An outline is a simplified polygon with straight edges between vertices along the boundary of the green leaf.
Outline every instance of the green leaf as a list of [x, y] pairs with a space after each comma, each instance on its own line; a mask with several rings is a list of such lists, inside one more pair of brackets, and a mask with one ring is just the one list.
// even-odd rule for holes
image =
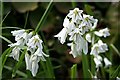
[[120, 58], [120, 53], [116, 47], [112, 44], [110, 44], [111, 47], [118, 55]]
[[113, 73], [110, 78], [116, 78], [118, 75], [120, 71], [120, 64], [115, 71]]
[[90, 75], [88, 69], [89, 71], [88, 59], [87, 58], [87, 54], [86, 56], [83, 52], [82, 55], [82, 64], [83, 74], [84, 78], [90, 78]]
[[2, 68], [3, 68], [6, 61], [9, 55], [12, 50], [12, 48], [9, 48], [5, 50], [1, 56], [2, 58]]
[[0, 35], [0, 38], [11, 44], [12, 42], [6, 38]]
[[13, 70], [12, 77], [15, 77], [16, 73], [16, 72], [21, 65], [22, 62], [24, 58], [25, 54], [27, 51], [27, 49], [25, 49], [22, 53], [18, 62], [15, 66]]
[[18, 11], [22, 13], [24, 13], [28, 11], [33, 11], [34, 10], [38, 7], [37, 3], [38, 4], [37, 2], [14, 2], [12, 3], [14, 7], [17, 11]]
[[[17, 70], [16, 73], [20, 76], [25, 77], [23, 78], [27, 78], [27, 75], [21, 71]], [[4, 68], [10, 71], [12, 71], [12, 67], [4, 65]]]
[[35, 32], [39, 32], [39, 31], [47, 17], [53, 5], [51, 4], [53, 4], [53, 0], [50, 1], [52, 2], [49, 3], [47, 8], [44, 13], [37, 26], [35, 30]]
[[77, 79], [77, 64], [74, 64], [71, 68], [71, 80], [73, 80]]

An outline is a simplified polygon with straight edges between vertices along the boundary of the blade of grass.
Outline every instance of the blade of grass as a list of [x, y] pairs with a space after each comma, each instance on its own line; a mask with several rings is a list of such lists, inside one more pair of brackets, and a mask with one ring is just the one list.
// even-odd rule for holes
[[12, 73], [12, 77], [15, 77], [16, 73], [16, 72], [21, 65], [22, 62], [24, 58], [25, 54], [27, 51], [27, 49], [25, 49], [22, 53], [18, 62], [15, 66]]
[[1, 56], [2, 60], [2, 68], [3, 68], [6, 61], [9, 55], [12, 50], [12, 48], [9, 48], [5, 50]]
[[[23, 78], [27, 78], [27, 76], [24, 72], [17, 70], [16, 73], [20, 76], [25, 77]], [[12, 68], [8, 66], [4, 65], [4, 68], [10, 71], [12, 71]]]
[[[2, 20], [2, 22], [1, 23], [5, 22], [4, 21], [10, 13], [12, 11], [9, 11]], [[2, 25], [3, 24], [1, 24], [1, 25]]]
[[6, 38], [0, 35], [0, 38], [11, 44], [12, 42]]
[[120, 58], [120, 53], [116, 47], [112, 44], [110, 44], [111, 47], [118, 55]]
[[[92, 75], [95, 75], [95, 66], [93, 58], [95, 57], [91, 56], [90, 55], [91, 59], [91, 71]], [[90, 71], [89, 70], [89, 72], [90, 72]]]
[[51, 4], [53, 4], [53, 0], [51, 0], [50, 3], [49, 3], [47, 8], [44, 13], [37, 26], [35, 30], [35, 32], [39, 32], [39, 31], [47, 17], [53, 5]]
[[7, 26], [9, 27], [0, 27], [0, 29], [21, 29], [23, 28], [15, 27], [11, 27]]
[[119, 65], [116, 70], [115, 70], [111, 76], [111, 80], [113, 78], [116, 78], [118, 75], [120, 71], [120, 65]]
[[27, 12], [25, 21], [24, 28], [25, 29], [27, 24], [29, 12]]
[[88, 59], [87, 58], [87, 54], [86, 56], [83, 52], [82, 55], [82, 64], [83, 74], [84, 78], [90, 78], [90, 75], [88, 69], [89, 71]]
[[77, 64], [74, 64], [71, 68], [71, 73], [70, 71], [71, 75], [71, 80], [76, 80], [77, 78]]

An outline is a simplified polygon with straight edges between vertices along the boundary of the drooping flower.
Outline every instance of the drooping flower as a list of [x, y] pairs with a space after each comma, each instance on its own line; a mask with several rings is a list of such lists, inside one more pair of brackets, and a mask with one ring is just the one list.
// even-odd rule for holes
[[[26, 51], [25, 55], [26, 69], [31, 71], [33, 76], [36, 76], [39, 66], [38, 63], [40, 60], [45, 61], [46, 61], [45, 57], [49, 57], [49, 55], [45, 54], [43, 51], [43, 47], [42, 42], [43, 42], [39, 37], [37, 34], [32, 34], [35, 32], [31, 31], [33, 32], [29, 32], [29, 30], [25, 30], [23, 29], [21, 30], [16, 30], [11, 32], [14, 37], [15, 35], [15, 39], [16, 43], [9, 44], [8, 46], [13, 47], [13, 49], [10, 55], [9, 56], [14, 58], [14, 59], [18, 61], [19, 59], [20, 54], [20, 50], [23, 51], [21, 50], [27, 49], [27, 53]], [[28, 55], [28, 51], [30, 51], [29, 53]]]
[[109, 29], [107, 28], [103, 29], [102, 29], [98, 31], [93, 32], [98, 36], [101, 37], [103, 36], [104, 37], [110, 36]]
[[97, 55], [100, 53], [106, 52], [108, 50], [107, 45], [107, 44], [102, 42], [102, 40], [99, 40], [97, 44], [96, 42], [91, 49], [91, 50], [90, 54]]
[[108, 67], [112, 65], [112, 63], [106, 58], [104, 58], [105, 67], [107, 68]]
[[19, 61], [20, 49], [19, 47], [14, 47], [12, 50], [12, 51], [9, 56], [14, 58], [15, 60]]
[[102, 66], [102, 62], [100, 61], [102, 61], [102, 57], [98, 55], [94, 57], [94, 61], [96, 65], [96, 68], [98, 68]]
[[62, 44], [65, 42], [65, 41], [67, 37], [68, 32], [67, 31], [68, 29], [67, 28], [63, 28], [58, 34], [53, 37], [58, 37], [58, 41], [59, 39]]

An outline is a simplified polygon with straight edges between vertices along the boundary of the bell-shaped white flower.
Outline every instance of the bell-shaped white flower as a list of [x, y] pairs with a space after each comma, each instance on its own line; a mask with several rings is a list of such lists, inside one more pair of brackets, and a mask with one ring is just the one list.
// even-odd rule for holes
[[63, 28], [58, 34], [53, 37], [58, 37], [58, 40], [63, 44], [65, 42], [68, 32], [67, 33], [67, 28]]
[[107, 44], [102, 42], [102, 40], [99, 40], [98, 43], [95, 43], [92, 48], [90, 54], [97, 55], [100, 53], [103, 53], [107, 51], [108, 50], [107, 45]]
[[104, 58], [105, 67], [107, 68], [108, 67], [112, 65], [112, 63], [106, 58]]
[[15, 60], [19, 61], [20, 49], [19, 47], [14, 47], [12, 50], [12, 51], [9, 56], [14, 58]]
[[34, 55], [31, 55], [29, 65], [30, 63], [30, 71], [31, 71], [33, 76], [36, 76], [39, 66], [38, 64], [39, 60], [40, 60], [38, 56]]
[[100, 50], [99, 49], [99, 45], [97, 43], [92, 46], [90, 54], [93, 55], [98, 55]]
[[99, 49], [100, 51], [98, 52], [102, 53], [108, 51], [108, 47], [107, 44], [102, 42], [102, 40], [100, 40], [98, 41]]
[[27, 70], [31, 70], [30, 60], [30, 56], [27, 52], [25, 55], [26, 68]]
[[98, 20], [93, 18], [94, 17], [89, 15], [83, 14], [83, 21], [89, 29], [93, 29], [96, 28]]
[[96, 68], [98, 68], [102, 66], [102, 62], [100, 61], [102, 61], [102, 57], [98, 55], [99, 56], [95, 56], [94, 59], [95, 65], [96, 63]]
[[38, 37], [40, 36], [36, 35], [34, 36], [30, 39], [29, 40], [27, 44], [28, 48], [28, 50], [30, 50], [33, 54], [34, 52], [37, 46], [38, 48], [39, 46], [43, 41]]
[[72, 54], [74, 58], [75, 58], [83, 53], [81, 51], [83, 50], [79, 50], [79, 52], [77, 49], [77, 45], [76, 44], [72, 42], [73, 43], [66, 44], [71, 47], [70, 55], [71, 54]]
[[38, 46], [38, 48], [34, 54], [35, 55], [39, 57], [42, 61], [46, 61], [44, 57], [45, 55], [45, 57], [49, 57], [49, 55], [45, 54], [42, 50], [42, 48], [39, 48]]
[[83, 10], [79, 10], [79, 8], [75, 8], [74, 10], [70, 10], [67, 16], [73, 19], [71, 20], [75, 22], [76, 22], [77, 18], [78, 19], [82, 20], [81, 12], [82, 14]]
[[15, 36], [20, 35], [18, 36], [24, 35], [22, 34], [26, 31], [23, 29], [21, 30], [19, 30], [11, 31], [12, 35]]
[[96, 31], [93, 33], [100, 37], [103, 37], [101, 36], [105, 37], [110, 36], [109, 29], [107, 28], [103, 29], [102, 29], [98, 31]]

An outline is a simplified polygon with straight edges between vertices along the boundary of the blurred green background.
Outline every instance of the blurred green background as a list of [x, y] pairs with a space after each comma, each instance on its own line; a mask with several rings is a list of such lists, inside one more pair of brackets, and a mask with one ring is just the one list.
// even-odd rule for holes
[[[120, 9], [120, 3], [118, 2], [112, 3], [114, 2], [95, 2], [78, 2], [74, 3], [70, 2], [54, 2], [51, 10], [40, 31], [40, 32], [44, 32], [43, 33], [47, 42], [47, 45], [50, 53], [50, 57], [52, 61], [53, 67], [54, 65], [54, 70], [55, 76], [57, 79], [62, 78], [66, 79], [70, 77], [70, 69], [74, 63], [77, 63], [78, 65], [78, 76], [79, 78], [83, 77], [82, 74], [82, 70], [81, 57], [73, 58], [72, 55], [69, 54], [70, 48], [71, 47], [67, 47], [66, 42], [63, 46], [56, 38], [53, 37], [63, 28], [63, 21], [70, 9], [75, 9], [73, 8], [77, 7], [80, 9], [84, 10], [84, 13], [88, 14], [93, 16], [99, 20], [98, 24], [97, 29], [99, 29], [107, 27], [110, 29], [111, 36], [105, 39], [105, 42], [109, 44], [114, 44], [118, 50], [119, 52], [120, 50], [120, 13], [119, 15]], [[36, 2], [32, 3], [28, 2], [18, 2], [20, 3], [12, 2], [4, 2], [3, 5], [3, 18], [6, 17], [3, 23], [3, 27], [17, 27], [27, 29], [35, 29], [38, 23], [47, 7], [48, 3], [46, 2]], [[6, 67], [4, 67], [2, 77], [3, 75], [3, 79], [11, 79], [12, 73], [8, 68], [13, 68], [17, 61], [13, 60], [13, 58], [8, 58], [5, 64]], [[116, 52], [116, 51], [112, 49], [111, 53], [107, 52], [109, 53], [105, 55], [110, 56], [108, 55], [112, 54], [112, 61], [113, 65], [111, 71], [111, 72], [115, 70], [116, 68], [116, 66], [120, 65], [120, 56]], [[11, 34], [11, 31], [16, 29], [3, 29], [2, 31], [2, 35], [11, 41], [15, 43], [14, 38]], [[19, 70], [25, 73], [30, 77], [28, 78], [33, 78], [29, 71], [27, 71], [25, 65], [26, 67], [25, 62], [22, 62], [22, 64]], [[3, 40], [2, 43], [2, 51], [4, 51], [8, 48], [8, 44], [7, 42]], [[39, 78], [44, 77], [44, 76], [40, 70], [41, 70], [41, 67], [40, 67], [36, 77], [34, 78]], [[22, 78], [22, 76], [18, 75], [17, 74], [15, 78]], [[42, 34], [40, 33], [39, 33], [40, 36]]]

